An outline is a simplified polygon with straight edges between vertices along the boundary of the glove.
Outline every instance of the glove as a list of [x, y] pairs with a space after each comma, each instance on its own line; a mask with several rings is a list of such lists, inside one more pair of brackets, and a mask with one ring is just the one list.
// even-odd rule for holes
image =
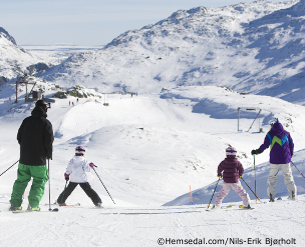
[[252, 150], [251, 153], [253, 155], [261, 154], [263, 152], [258, 149], [255, 150]]
[[222, 175], [219, 175], [218, 178], [222, 178]]
[[64, 177], [67, 182], [69, 179], [69, 174], [64, 173]]
[[239, 178], [243, 177], [241, 176], [243, 175], [239, 175]]
[[91, 162], [89, 165], [92, 169], [93, 169], [95, 165]]

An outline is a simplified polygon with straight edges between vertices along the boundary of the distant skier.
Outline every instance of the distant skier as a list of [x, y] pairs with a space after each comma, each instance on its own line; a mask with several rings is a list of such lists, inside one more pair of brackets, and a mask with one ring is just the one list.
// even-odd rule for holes
[[217, 195], [214, 202], [213, 209], [220, 208], [223, 200], [227, 195], [232, 188], [242, 199], [245, 208], [251, 209], [250, 202], [250, 198], [248, 194], [243, 188], [238, 178], [241, 177], [244, 171], [242, 164], [238, 161], [236, 157], [237, 151], [234, 147], [228, 147], [226, 150], [226, 158], [219, 164], [218, 169], [218, 176], [219, 178], [223, 177], [223, 186]]
[[270, 199], [270, 201], [274, 201], [276, 194], [276, 187], [278, 179], [278, 173], [280, 168], [282, 168], [283, 175], [285, 184], [286, 184], [289, 194], [289, 199], [294, 200], [297, 195], [297, 191], [290, 166], [291, 158], [293, 154], [294, 150], [294, 144], [289, 132], [285, 131], [282, 125], [278, 119], [274, 119], [271, 123], [271, 129], [266, 136], [263, 143], [259, 149], [253, 150], [251, 152], [252, 155], [256, 155], [261, 153], [270, 146], [270, 171], [269, 176], [267, 181], [268, 183], [267, 193]]
[[49, 108], [49, 104], [42, 100], [38, 100], [30, 116], [24, 119], [18, 131], [17, 138], [18, 142], [20, 145], [20, 156], [17, 174], [17, 178], [14, 183], [10, 201], [11, 205], [9, 210], [13, 211], [22, 209], [21, 205], [22, 203], [22, 196], [26, 188], [29, 181], [33, 178], [28, 198], [29, 205], [27, 210], [40, 211], [39, 204], [44, 194], [45, 184], [48, 180], [48, 172], [46, 164], [46, 159], [52, 159], [52, 152], [53, 148], [52, 146], [54, 138], [53, 136], [52, 125], [49, 120], [46, 119], [47, 115], [47, 109]]
[[75, 155], [70, 161], [68, 165], [64, 174], [65, 181], [70, 181], [68, 185], [64, 190], [58, 197], [57, 202], [60, 206], [65, 206], [66, 204], [65, 202], [66, 200], [77, 186], [78, 184], [90, 199], [91, 199], [95, 206], [101, 207], [102, 203], [101, 199], [98, 195], [91, 187], [87, 180], [87, 176], [86, 176], [85, 172], [90, 172], [90, 169], [94, 167], [94, 163], [89, 163], [85, 160], [84, 156], [85, 150], [82, 146], [78, 146], [75, 150]]

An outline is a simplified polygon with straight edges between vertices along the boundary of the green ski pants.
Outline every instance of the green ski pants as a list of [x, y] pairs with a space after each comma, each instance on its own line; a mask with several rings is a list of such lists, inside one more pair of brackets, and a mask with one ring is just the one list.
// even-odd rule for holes
[[22, 197], [25, 190], [27, 186], [29, 181], [33, 178], [32, 184], [30, 190], [28, 198], [29, 203], [32, 208], [38, 207], [41, 200], [44, 194], [45, 184], [48, 180], [48, 171], [46, 165], [40, 166], [30, 166], [19, 163], [17, 173], [17, 178], [14, 183], [10, 203], [16, 207], [20, 207], [22, 203]]

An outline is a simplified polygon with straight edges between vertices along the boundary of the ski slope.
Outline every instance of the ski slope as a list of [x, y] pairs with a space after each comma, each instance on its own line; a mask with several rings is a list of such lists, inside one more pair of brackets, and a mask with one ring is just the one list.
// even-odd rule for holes
[[[244, 176], [245, 181], [254, 189], [254, 177], [252, 149], [259, 147], [269, 129], [268, 121], [274, 117], [279, 117], [291, 135], [295, 143], [294, 163], [300, 171], [305, 172], [304, 161], [305, 157], [303, 137], [304, 107], [275, 98], [266, 96], [240, 94], [226, 88], [212, 86], [198, 87], [176, 87], [159, 94], [144, 94], [136, 96], [113, 94], [108, 95], [109, 106], [104, 106], [104, 98], [80, 99], [78, 103], [74, 97], [66, 99], [56, 99], [48, 113], [48, 118], [52, 123], [55, 137], [53, 158], [50, 162], [50, 183], [51, 201], [54, 202], [65, 186], [63, 174], [76, 146], [81, 145], [87, 149], [86, 158], [98, 166], [97, 171], [116, 204], [112, 202], [94, 172], [88, 174], [89, 182], [102, 198], [104, 209], [96, 209], [81, 189], [77, 188], [68, 199], [67, 204], [81, 203], [81, 207], [67, 208], [59, 208], [59, 212], [48, 212], [13, 214], [8, 211], [11, 189], [16, 176], [17, 164], [1, 176], [0, 185], [1, 189], [0, 196], [1, 246], [128, 246], [160, 246], [164, 241], [164, 246], [176, 245], [180, 246], [191, 245], [189, 241], [206, 241], [204, 245], [223, 246], [231, 246], [242, 240], [244, 245], [257, 246], [270, 246], [269, 239], [283, 241], [291, 241], [290, 246], [301, 246], [305, 239], [303, 232], [304, 222], [302, 213], [305, 205], [304, 188], [304, 179], [294, 166], [292, 169], [299, 194], [297, 202], [287, 201], [288, 194], [281, 175], [278, 184], [277, 192], [284, 200], [280, 202], [267, 203], [266, 182], [269, 170], [267, 150], [256, 158], [257, 193], [262, 202], [257, 203], [251, 191], [243, 184], [250, 196], [252, 206], [256, 209], [250, 211], [237, 209], [242, 201], [232, 192], [225, 198], [224, 205], [234, 205], [231, 209], [210, 212], [206, 211], [218, 178], [216, 172], [217, 166], [225, 158], [225, 148], [230, 144], [238, 149], [238, 157], [246, 169]], [[17, 131], [23, 119], [29, 115], [35, 104], [20, 100], [17, 104], [8, 101], [13, 92], [7, 85], [2, 87], [0, 110], [0, 120], [1, 136], [0, 151], [2, 159], [0, 166], [1, 173], [18, 160], [19, 148], [16, 138]], [[237, 107], [259, 107], [263, 110], [249, 131], [257, 112], [242, 111], [240, 115], [240, 131], [237, 131]], [[48, 211], [49, 189], [47, 184], [45, 194], [40, 205], [43, 211]], [[27, 188], [23, 205], [26, 209], [29, 188]], [[191, 185], [193, 203], [188, 192]], [[263, 128], [263, 133], [259, 133], [259, 128]], [[221, 189], [221, 182], [216, 190]], [[74, 106], [68, 104], [74, 102]]]

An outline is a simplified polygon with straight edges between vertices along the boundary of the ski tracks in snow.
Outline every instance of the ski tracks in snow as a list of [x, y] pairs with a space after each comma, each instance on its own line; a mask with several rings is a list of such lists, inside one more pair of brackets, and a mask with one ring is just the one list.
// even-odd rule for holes
[[[263, 242], [268, 238], [277, 239], [286, 238], [284, 239], [295, 238], [299, 244], [304, 240], [303, 231], [305, 225], [303, 213], [304, 198], [300, 197], [300, 201], [287, 201], [271, 203], [251, 203], [255, 210], [246, 210], [238, 209], [238, 204], [232, 204], [234, 208], [214, 210], [207, 212], [206, 205], [199, 205], [159, 207], [120, 207], [116, 206], [99, 209], [88, 207], [60, 208], [58, 212], [41, 213], [15, 214], [5, 210], [0, 213], [1, 228], [0, 237], [2, 246], [18, 247], [26, 243], [30, 246], [60, 247], [97, 246], [117, 247], [150, 246], [159, 246], [162, 242], [166, 247], [177, 241], [206, 241], [205, 245], [224, 246], [224, 241], [231, 242], [231, 247], [234, 241], [246, 241], [250, 240], [254, 241], [258, 239]], [[287, 222], [293, 222], [294, 228], [287, 226]], [[268, 246], [254, 243], [250, 246]]]

